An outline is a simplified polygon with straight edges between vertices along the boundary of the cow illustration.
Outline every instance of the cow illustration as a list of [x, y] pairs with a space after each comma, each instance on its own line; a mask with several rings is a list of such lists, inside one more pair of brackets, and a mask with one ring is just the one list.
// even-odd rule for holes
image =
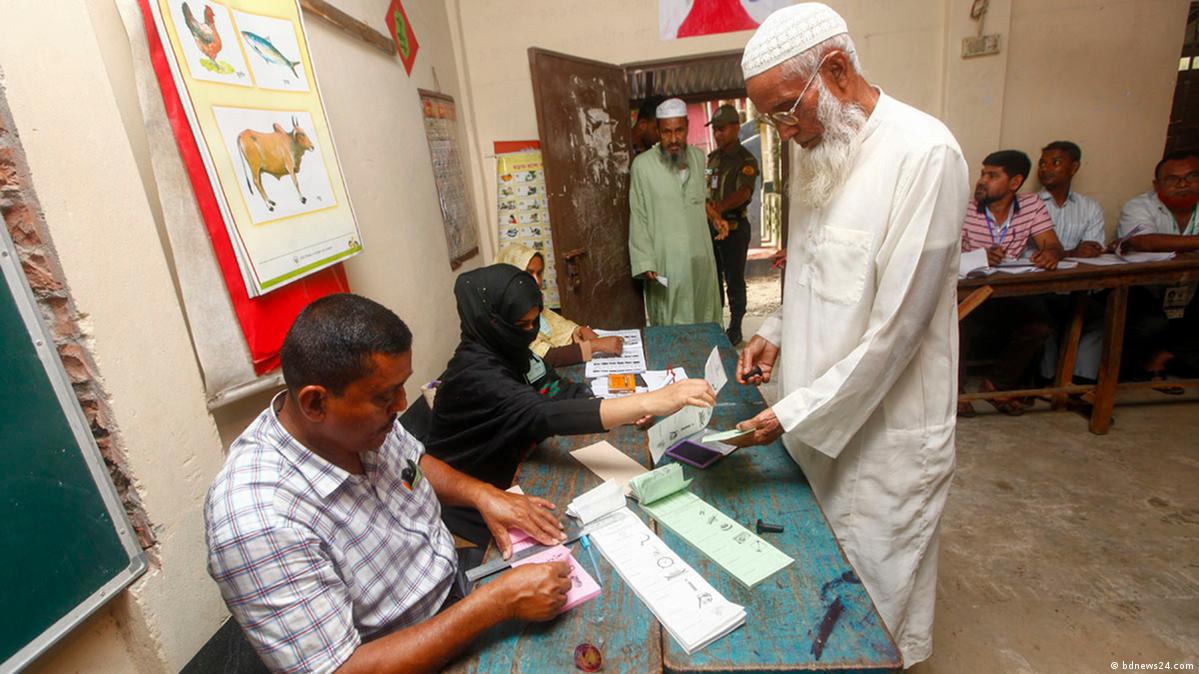
[[262, 184], [261, 175], [266, 173], [280, 179], [285, 175], [290, 176], [302, 203], [306, 203], [306, 198], [301, 192], [297, 177], [304, 152], [314, 150], [314, 145], [299, 125], [297, 118], [293, 116], [291, 121], [293, 126], [293, 130], [287, 133], [279, 123], [273, 124], [273, 132], [267, 133], [247, 129], [238, 134], [237, 138], [239, 151], [247, 169], [247, 188], [253, 193], [255, 186], [270, 211], [273, 211], [276, 203], [267, 196]]

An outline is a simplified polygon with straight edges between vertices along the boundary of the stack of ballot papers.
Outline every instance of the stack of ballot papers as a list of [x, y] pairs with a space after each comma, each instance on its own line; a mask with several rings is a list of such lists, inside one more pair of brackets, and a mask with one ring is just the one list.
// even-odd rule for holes
[[[513, 568], [528, 564], [564, 561], [570, 565], [570, 577], [572, 585], [566, 596], [566, 602], [558, 613], [563, 613], [599, 595], [602, 591], [598, 584], [579, 563], [566, 546], [558, 545], [512, 563]], [[513, 553], [538, 545], [536, 541], [523, 530], [509, 528]]]
[[589, 526], [591, 538], [623, 580], [646, 605], [676, 642], [689, 654], [701, 649], [745, 623], [745, 608], [727, 600], [689, 565], [680, 558], [628, 508], [621, 508]]
[[750, 588], [792, 563], [794, 560], [757, 535], [687, 490], [690, 480], [684, 480], [681, 465], [668, 464], [636, 477], [630, 483], [631, 494], [649, 515], [728, 571], [738, 582]]
[[596, 355], [585, 365], [585, 376], [589, 379], [593, 379], [602, 375], [615, 374], [635, 374], [644, 372], [647, 368], [643, 344], [640, 331], [636, 329], [618, 331], [594, 330], [599, 337], [616, 336], [623, 338], [623, 347], [621, 356], [614, 356]]

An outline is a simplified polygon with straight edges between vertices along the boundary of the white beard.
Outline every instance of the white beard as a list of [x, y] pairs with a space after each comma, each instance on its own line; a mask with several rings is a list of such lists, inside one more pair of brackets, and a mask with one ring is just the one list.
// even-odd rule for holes
[[821, 80], [817, 78], [819, 84], [817, 118], [823, 127], [823, 132], [817, 145], [809, 149], [798, 149], [796, 161], [796, 186], [794, 195], [801, 204], [813, 208], [823, 208], [842, 186], [850, 170], [858, 148], [857, 135], [868, 119], [865, 113], [857, 104], [843, 104], [829, 93]]

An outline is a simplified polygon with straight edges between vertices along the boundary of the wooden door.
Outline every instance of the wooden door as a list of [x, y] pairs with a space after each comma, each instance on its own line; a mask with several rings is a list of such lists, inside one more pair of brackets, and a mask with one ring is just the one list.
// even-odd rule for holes
[[629, 207], [630, 117], [627, 79], [622, 67], [535, 48], [528, 50], [541, 148], [543, 157], [557, 278], [563, 315], [577, 322], [603, 328], [631, 328], [645, 325], [643, 298], [639, 283], [632, 279], [628, 248]]

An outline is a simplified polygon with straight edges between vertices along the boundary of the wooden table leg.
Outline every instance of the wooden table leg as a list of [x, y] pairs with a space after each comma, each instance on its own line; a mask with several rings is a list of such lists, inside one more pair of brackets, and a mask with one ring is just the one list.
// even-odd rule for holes
[[1120, 370], [1124, 331], [1128, 300], [1128, 286], [1120, 286], [1112, 289], [1108, 296], [1106, 311], [1102, 357], [1095, 392], [1090, 427], [1091, 432], [1097, 434], [1106, 434], [1110, 427], [1115, 394]]
[[[1059, 389], [1072, 383], [1074, 366], [1076, 361], [1084, 317], [1087, 293], [1083, 291], [1076, 291], [1071, 294], [1072, 304], [1072, 316], [1067, 333], [1059, 336], [1059, 351], [1054, 386]], [[1052, 395], [1052, 409], [1056, 410], [1064, 407], [1068, 399], [1068, 393], [1058, 392]]]

